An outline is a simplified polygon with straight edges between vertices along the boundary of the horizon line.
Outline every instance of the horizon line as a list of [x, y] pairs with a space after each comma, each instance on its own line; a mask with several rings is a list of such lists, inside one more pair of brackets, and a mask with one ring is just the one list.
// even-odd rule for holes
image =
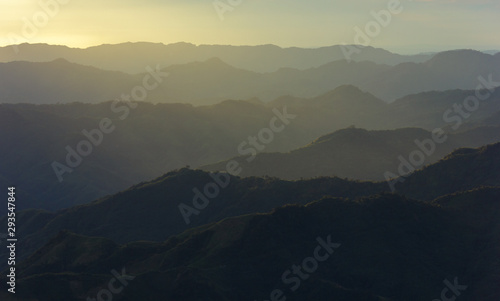
[[[105, 46], [116, 46], [128, 44], [153, 44], [165, 46], [180, 44], [190, 45], [196, 47], [210, 46], [243, 47], [263, 47], [268, 46], [275, 47], [286, 50], [287, 49], [311, 49], [309, 50], [343, 46], [353, 46], [363, 48], [380, 49], [395, 54], [406, 56], [416, 55], [435, 54], [442, 52], [458, 50], [471, 50], [481, 52], [494, 52], [492, 51], [500, 52], [500, 48], [496, 49], [489, 47], [480, 47], [476, 48], [453, 46], [438, 50], [433, 50], [410, 52], [403, 53], [399, 51], [389, 50], [389, 48], [376, 47], [369, 45], [347, 44], [335, 44], [320, 46], [303, 47], [299, 46], [288, 46], [286, 47], [270, 43], [264, 44], [256, 44], [252, 45], [248, 44], [204, 44], [206, 43], [197, 44], [190, 42], [182, 41], [170, 43], [145, 41], [124, 41], [126, 42], [112, 43], [105, 43], [82, 47], [59, 44], [53, 44], [40, 42], [38, 43], [31, 43], [27, 42], [16, 44], [8, 44], [0, 45], [0, 48], [17, 47], [25, 45], [39, 45], [59, 47], [65, 47], [71, 49], [87, 50], [88, 49]], [[435, 46], [430, 48], [440, 48]], [[401, 48], [402, 46], [392, 48]]]

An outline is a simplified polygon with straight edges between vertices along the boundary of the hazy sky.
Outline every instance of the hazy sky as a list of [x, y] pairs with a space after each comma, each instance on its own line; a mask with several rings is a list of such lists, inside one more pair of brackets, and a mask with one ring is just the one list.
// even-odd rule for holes
[[[0, 45], [17, 44], [22, 42], [60, 44], [77, 47], [84, 47], [107, 43], [119, 43], [129, 41], [144, 41], [170, 43], [183, 41], [198, 44], [225, 44], [242, 45], [275, 44], [281, 46], [315, 47], [345, 43], [354, 44], [355, 26], [364, 29], [366, 24], [374, 19], [370, 12], [386, 9], [391, 0], [222, 0], [218, 2], [226, 5], [237, 4], [223, 14], [223, 21], [214, 7], [214, 0], [25, 0], [0, 0]], [[401, 53], [442, 50], [457, 48], [500, 49], [500, 0], [401, 0], [402, 12], [392, 15], [390, 23], [369, 41], [371, 46], [384, 48]], [[59, 3], [59, 8], [50, 16], [42, 10], [40, 3]]]

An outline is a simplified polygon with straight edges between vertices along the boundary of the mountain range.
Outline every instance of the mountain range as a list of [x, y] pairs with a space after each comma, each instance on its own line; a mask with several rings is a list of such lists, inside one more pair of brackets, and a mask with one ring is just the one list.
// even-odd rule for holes
[[[29, 300], [33, 298], [44, 300], [83, 300], [97, 296], [114, 275], [122, 275], [123, 291], [115, 296], [118, 300], [255, 300], [266, 300], [276, 289], [289, 300], [310, 300], [327, 294], [336, 300], [431, 300], [439, 297], [449, 283], [461, 289], [454, 292], [464, 300], [497, 301], [500, 292], [497, 285], [499, 227], [495, 226], [499, 217], [498, 189], [484, 188], [438, 199], [430, 205], [391, 195], [380, 195], [354, 200], [328, 198], [303, 206], [286, 206], [265, 214], [254, 214], [228, 219], [191, 230], [162, 242], [141, 242], [119, 245], [107, 239], [86, 237], [63, 231], [21, 265], [16, 300]], [[319, 246], [323, 259], [311, 268], [305, 263]], [[14, 300], [9, 296], [2, 291], [2, 300]], [[301, 270], [293, 270], [293, 265], [305, 267]]]
[[[311, 49], [278, 47], [273, 45], [249, 46], [200, 45], [181, 43], [167, 45], [141, 42], [99, 46], [82, 49], [42, 44], [22, 44], [0, 48], [0, 187], [15, 187], [15, 209], [0, 206], [0, 226], [18, 239], [12, 244], [0, 228], [0, 301], [91, 300], [166, 300], [170, 301], [221, 300], [306, 300], [381, 301], [420, 300], [498, 301], [500, 297], [500, 222], [500, 52], [459, 50], [403, 56], [372, 47], [334, 46]], [[344, 47], [356, 47], [359, 51], [348, 59]], [[14, 278], [16, 295], [9, 293]]]
[[[231, 178], [229, 186], [200, 215], [204, 221], [216, 220], [204, 226], [193, 228], [165, 240], [151, 236], [157, 233], [165, 237], [183, 222], [174, 217], [176, 203], [184, 199], [182, 186], [190, 187], [193, 180], [203, 184], [214, 179], [208, 174], [200, 171], [182, 170], [167, 175], [152, 182], [140, 184], [120, 194], [83, 206], [53, 214], [29, 211], [22, 214], [24, 250], [39, 246], [44, 237], [54, 237], [20, 264], [18, 301], [32, 298], [82, 300], [97, 293], [113, 274], [108, 271], [121, 270], [131, 282], [121, 300], [131, 300], [140, 295], [143, 300], [155, 300], [161, 296], [170, 300], [195, 300], [201, 296], [226, 300], [242, 300], [265, 299], [270, 292], [278, 288], [293, 300], [309, 299], [326, 292], [340, 300], [393, 300], [408, 299], [415, 295], [424, 300], [439, 295], [446, 280], [463, 285], [463, 300], [496, 300], [500, 293], [496, 285], [498, 265], [497, 254], [500, 233], [497, 221], [500, 216], [498, 188], [481, 186], [486, 183], [498, 185], [498, 155], [500, 144], [477, 149], [457, 151], [441, 162], [414, 175], [426, 179], [438, 179], [443, 186], [454, 187], [452, 166], [468, 161], [483, 162], [490, 172], [471, 164], [463, 169], [473, 178], [475, 169], [485, 176], [475, 182], [478, 188], [453, 192], [426, 203], [387, 193], [362, 197], [364, 193], [369, 195], [376, 191], [377, 184], [351, 182], [352, 188], [340, 179], [326, 178], [295, 183], [288, 183], [280, 180], [251, 178], [243, 179]], [[318, 243], [333, 258], [309, 271], [311, 278], [304, 276], [301, 290], [291, 289], [293, 281], [283, 275], [292, 263], [301, 261], [312, 253]], [[277, 208], [268, 213], [241, 215], [242, 211], [259, 212], [279, 204], [278, 198], [288, 199], [286, 206]], [[314, 188], [316, 184], [349, 198], [318, 197], [325, 192]], [[434, 192], [419, 183], [408, 181], [404, 185], [417, 184], [420, 192]], [[310, 190], [307, 196], [295, 193], [303, 188]], [[116, 243], [138, 239], [142, 240], [120, 245]], [[337, 182], [340, 191], [329, 184]], [[60, 285], [40, 285], [40, 283], [56, 283]], [[96, 235], [90, 237], [72, 232]], [[147, 242], [143, 240], [154, 239], [160, 242]], [[243, 198], [230, 195], [248, 195]], [[136, 239], [131, 230], [138, 234]], [[9, 296], [2, 292], [7, 301]]]
[[[348, 50], [339, 45], [316, 48], [300, 48], [296, 47], [284, 48], [273, 45], [247, 46], [217, 45], [197, 45], [183, 42], [165, 45], [160, 43], [153, 43], [141, 42], [139, 43], [125, 43], [112, 45], [108, 44], [82, 49], [63, 46], [43, 44], [23, 44], [0, 47], [0, 62], [22, 61], [39, 62], [48, 62], [60, 58], [79, 64], [92, 66], [108, 70], [119, 71], [134, 74], [143, 72], [144, 66], [159, 64], [166, 67], [173, 65], [184, 64], [199, 61], [205, 61], [216, 56], [234, 67], [257, 72], [273, 72], [283, 68], [306, 69], [317, 67], [333, 61], [346, 59], [344, 52]], [[394, 65], [405, 62], [422, 62], [432, 57], [434, 54], [402, 55], [392, 53], [384, 49], [355, 45], [360, 51], [351, 55], [350, 59], [355, 62], [362, 61], [377, 62], [381, 64]]]
[[[18, 244], [22, 251], [18, 253], [19, 257], [26, 257], [64, 229], [83, 235], [105, 237], [119, 243], [127, 243], [139, 240], [161, 241], [191, 228], [222, 220], [226, 218], [254, 213], [264, 213], [274, 208], [291, 204], [304, 205], [325, 196], [355, 199], [392, 191], [387, 182], [372, 182], [352, 181], [345, 179], [324, 177], [308, 180], [286, 181], [275, 178], [245, 178], [233, 177], [226, 173], [211, 174], [200, 170], [185, 169], [171, 172], [149, 182], [143, 182], [117, 194], [99, 199], [91, 203], [53, 212], [32, 209], [21, 211], [18, 215], [20, 226], [17, 234], [24, 239]], [[413, 199], [428, 202], [445, 195], [487, 187], [500, 187], [500, 143], [474, 149], [459, 149], [438, 162], [399, 179], [394, 185], [396, 192]], [[207, 196], [212, 193], [206, 187], [217, 182], [219, 192], [213, 197]], [[205, 199], [208, 201], [202, 210], [195, 205]], [[0, 224], [6, 223], [7, 217], [0, 219]], [[8, 255], [3, 251], [2, 256]]]
[[[204, 61], [172, 65], [161, 68], [164, 78], [159, 85], [147, 92], [147, 97], [135, 98], [155, 103], [188, 103], [196, 105], [215, 104], [228, 99], [246, 100], [256, 97], [266, 102], [285, 95], [306, 98], [317, 97], [343, 85], [354, 85], [387, 102], [391, 102], [407, 95], [431, 91], [441, 91], [455, 89], [471, 90], [485, 82], [489, 89], [500, 85], [500, 54], [491, 55], [471, 50], [456, 50], [437, 54], [427, 61], [419, 63], [407, 62], [392, 66], [367, 61], [357, 62], [348, 62], [344, 60], [332, 61], [317, 67], [301, 70], [288, 67], [267, 73], [260, 73], [231, 66], [219, 58], [214, 57]], [[0, 64], [0, 103], [24, 103], [47, 104], [76, 102], [97, 103], [119, 98], [124, 94], [129, 96], [135, 87], [143, 85], [145, 76], [150, 76], [146, 70], [153, 70], [161, 65], [157, 62], [143, 65], [139, 73], [133, 75], [115, 71], [111, 71], [80, 65], [60, 58], [50, 62], [28, 62], [16, 61]]]
[[[443, 120], [443, 112], [461, 100], [475, 94], [475, 91], [453, 91], [426, 93], [410, 96], [389, 104], [352, 86], [344, 86], [314, 99], [299, 99], [291, 97], [282, 97], [267, 104], [256, 101], [226, 101], [216, 105], [195, 107], [184, 104], [157, 104], [139, 103], [134, 109], [123, 103], [39, 105], [0, 105], [0, 138], [10, 143], [0, 145], [0, 182], [5, 185], [17, 184], [23, 200], [20, 209], [35, 208], [55, 210], [85, 203], [106, 195], [115, 193], [139, 182], [154, 179], [167, 171], [187, 166], [202, 167], [208, 170], [224, 170], [224, 165], [214, 163], [237, 157], [243, 169], [242, 175], [274, 175], [290, 179], [306, 178], [325, 175], [334, 175], [356, 179], [383, 180], [385, 171], [394, 172], [399, 164], [399, 156], [405, 157], [418, 148], [414, 140], [424, 141], [432, 136], [430, 132], [441, 126], [450, 138], [437, 147], [435, 153], [426, 157], [425, 164], [434, 163], [457, 147], [476, 147], [498, 141], [498, 124], [492, 122], [500, 111], [500, 91], [496, 91], [454, 132], [451, 124]], [[71, 150], [75, 151], [81, 141], [89, 141], [90, 132], [95, 132], [102, 120], [110, 118], [115, 129], [111, 134], [103, 134], [99, 145], [92, 146], [92, 153], [82, 157], [79, 166], [62, 171], [61, 165], [68, 166], [67, 160]], [[248, 137], [257, 137], [262, 129], [268, 128], [271, 120], [277, 117], [273, 111], [296, 115], [283, 130], [273, 136], [273, 140], [257, 151], [267, 153], [259, 155], [250, 163], [254, 147], [248, 144]], [[378, 159], [369, 160], [362, 152], [369, 152]], [[371, 130], [347, 129], [350, 125]], [[277, 158], [271, 165], [267, 163], [270, 158]], [[397, 129], [411, 126], [415, 129]], [[5, 208], [0, 208], [0, 213], [5, 213]]]

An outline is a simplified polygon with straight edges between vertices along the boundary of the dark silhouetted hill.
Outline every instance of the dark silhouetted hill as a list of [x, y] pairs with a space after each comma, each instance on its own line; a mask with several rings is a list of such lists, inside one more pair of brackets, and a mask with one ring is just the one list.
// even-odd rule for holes
[[[245, 178], [231, 177], [228, 185], [219, 184], [219, 193], [210, 198], [203, 208], [191, 214], [186, 211], [181, 212], [179, 205], [184, 204], [193, 210], [197, 208], [194, 202], [201, 203], [205, 202], [196, 189], [208, 196], [214, 188], [208, 188], [207, 193], [204, 188], [218, 182], [209, 173], [198, 170], [183, 169], [165, 175], [150, 182], [143, 182], [117, 194], [100, 199], [88, 204], [74, 207], [53, 213], [39, 210], [19, 211], [18, 223], [22, 226], [17, 233], [24, 239], [19, 245], [21, 251], [17, 255], [22, 258], [41, 246], [60, 231], [65, 229], [83, 235], [106, 237], [120, 243], [141, 240], [161, 241], [190, 228], [221, 220], [228, 217], [268, 211], [273, 208], [289, 204], [305, 204], [324, 196], [335, 197], [358, 198], [392, 190], [387, 182], [364, 182], [335, 178], [321, 178], [297, 181], [286, 181], [273, 178]], [[488, 186], [496, 187], [500, 186], [500, 170], [497, 163], [500, 150], [499, 144], [476, 149], [460, 149], [439, 162], [417, 171], [395, 186], [397, 193], [405, 195], [410, 198], [425, 201], [431, 201], [441, 196]], [[218, 174], [217, 178], [223, 183], [227, 183], [224, 174]], [[0, 223], [6, 223], [6, 217], [2, 217]]]
[[[60, 233], [25, 261], [19, 264], [17, 300], [26, 300], [30, 298], [78, 300], [96, 296], [99, 291], [113, 277], [112, 270], [129, 275], [125, 289], [115, 296], [121, 300], [252, 300], [266, 300], [274, 289], [279, 289], [288, 300], [322, 300], [326, 298], [345, 301], [364, 300], [430, 300], [438, 298], [446, 287], [445, 280], [467, 286], [459, 291], [461, 300], [496, 301], [500, 295], [497, 280], [500, 267], [498, 263], [500, 205], [498, 188], [483, 188], [477, 190], [446, 196], [428, 204], [389, 194], [371, 196], [355, 200], [328, 198], [302, 206], [285, 206], [264, 214], [254, 214], [231, 218], [190, 230], [162, 242], [136, 242], [119, 246], [108, 240], [77, 235], [65, 231]], [[319, 245], [319, 256], [328, 254], [328, 258], [314, 266], [314, 272], [305, 272], [296, 288], [292, 289], [296, 281], [282, 282], [282, 275], [295, 264], [302, 265], [304, 259], [313, 256]], [[2, 289], [3, 299], [9, 293]]]

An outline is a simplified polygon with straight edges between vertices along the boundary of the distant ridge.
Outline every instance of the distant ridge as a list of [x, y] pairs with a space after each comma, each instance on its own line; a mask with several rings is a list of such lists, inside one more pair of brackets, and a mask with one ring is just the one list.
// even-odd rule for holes
[[[474, 89], [481, 83], [480, 77], [496, 80], [500, 77], [500, 56], [494, 56], [471, 50], [459, 50], [440, 53], [424, 63], [406, 62], [394, 66], [366, 61], [350, 63], [343, 59], [332, 61], [317, 67], [302, 69], [282, 68], [274, 72], [260, 73], [245, 69], [232, 62], [230, 56], [224, 57], [224, 52], [212, 52], [206, 59], [173, 64], [161, 70], [170, 75], [161, 85], [149, 92], [146, 101], [170, 103], [190, 103], [196, 105], [212, 104], [229, 99], [245, 99], [258, 98], [264, 101], [269, 101], [284, 95], [307, 98], [319, 96], [344, 85], [354, 86], [387, 102], [391, 102], [407, 95], [430, 91], [440, 91], [456, 89]], [[95, 68], [88, 60], [83, 63], [76, 63], [68, 58], [60, 57], [49, 62], [20, 62], [0, 63], [0, 103], [67, 103], [77, 101], [91, 103], [107, 101], [129, 91], [143, 80], [153, 68], [161, 68], [157, 61], [149, 61], [142, 65], [140, 73], [133, 75], [127, 73], [102, 70], [107, 66], [105, 62]], [[119, 52], [115, 55], [126, 57], [126, 52]], [[270, 57], [263, 55], [262, 61], [272, 60]], [[98, 58], [108, 58], [109, 54], [103, 53]], [[19, 82], [25, 82], [23, 89], [19, 89]]]
[[[165, 45], [160, 43], [138, 42], [134, 43], [128, 42], [119, 44], [106, 44], [83, 49], [44, 44], [23, 44], [17, 45], [18, 53], [13, 52], [12, 46], [0, 47], [0, 62], [6, 62], [15, 60], [38, 61], [51, 61], [59, 57], [64, 58], [75, 63], [91, 65], [104, 69], [121, 71], [129, 73], [138, 73], [143, 71], [146, 65], [159, 64], [165, 67], [176, 64], [182, 64], [194, 61], [204, 61], [212, 57], [216, 56], [233, 66], [257, 72], [272, 72], [285, 67], [304, 69], [315, 67], [337, 60], [346, 59], [340, 45], [315, 48], [301, 48], [297, 47], [283, 48], [273, 45], [243, 46], [217, 45], [198, 45], [182, 42]], [[352, 61], [370, 61], [382, 64], [394, 65], [403, 62], [422, 62], [429, 59], [432, 55], [418, 55], [406, 56], [392, 53], [383, 49], [368, 47], [364, 47], [362, 53], [352, 55]]]
[[[393, 130], [373, 131], [351, 127], [322, 136], [305, 146], [286, 153], [259, 153], [254, 160], [248, 163], [245, 156], [237, 157], [201, 167], [203, 169], [209, 171], [223, 171], [229, 161], [234, 160], [240, 163], [242, 170], [241, 176], [271, 176], [291, 180], [324, 176], [337, 176], [343, 178], [380, 181], [385, 179], [384, 173], [388, 171], [395, 172], [400, 164], [400, 156], [407, 156], [413, 151], [418, 149], [415, 140], [423, 141], [432, 136], [430, 132], [417, 128], [406, 128]], [[430, 156], [426, 156], [423, 164], [415, 167], [419, 169], [428, 164], [436, 162], [448, 153], [459, 147], [470, 146], [476, 147], [489, 143], [500, 141], [500, 133], [496, 134], [493, 128], [491, 132], [485, 131], [482, 142], [477, 143], [474, 139], [477, 135], [476, 131], [466, 132], [456, 135], [448, 134], [446, 142], [439, 145]]]

